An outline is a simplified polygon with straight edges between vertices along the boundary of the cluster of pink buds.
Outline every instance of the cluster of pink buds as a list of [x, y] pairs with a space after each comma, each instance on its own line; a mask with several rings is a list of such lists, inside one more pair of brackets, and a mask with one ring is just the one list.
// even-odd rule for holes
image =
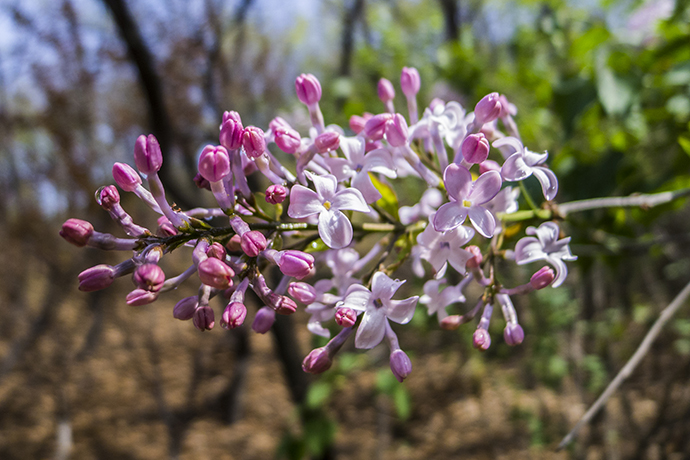
[[[323, 92], [318, 79], [309, 73], [298, 76], [295, 83], [296, 95], [309, 111], [312, 128], [304, 137], [283, 118], [274, 118], [266, 129], [244, 125], [238, 112], [225, 112], [219, 129], [219, 145], [206, 145], [199, 156], [196, 184], [211, 191], [218, 207], [180, 210], [169, 205], [158, 173], [164, 158], [155, 136], [139, 136], [134, 147], [135, 167], [117, 162], [113, 167], [113, 179], [122, 191], [134, 193], [159, 216], [155, 230], [137, 224], [121, 205], [118, 188], [112, 184], [98, 190], [97, 201], [121, 227], [126, 238], [97, 232], [90, 223], [74, 218], [65, 222], [60, 233], [71, 244], [128, 252], [130, 257], [116, 266], [98, 265], [79, 274], [79, 290], [90, 291], [106, 288], [118, 277], [131, 274], [136, 288], [126, 296], [128, 305], [146, 305], [196, 275], [199, 294], [179, 300], [173, 309], [174, 318], [191, 321], [201, 331], [213, 329], [218, 311], [222, 328], [235, 329], [253, 316], [251, 328], [260, 334], [271, 330], [276, 314], [291, 315], [303, 304], [311, 332], [331, 339], [326, 346], [311, 351], [302, 364], [306, 372], [319, 373], [328, 369], [341, 348], [354, 333], [354, 347], [369, 350], [385, 340], [390, 350], [390, 369], [400, 382], [412, 372], [412, 362], [401, 348], [391, 323], [406, 324], [412, 319], [419, 301], [444, 329], [453, 329], [479, 316], [472, 344], [481, 351], [490, 348], [489, 324], [496, 305], [505, 319], [504, 340], [510, 346], [518, 345], [526, 338], [511, 297], [562, 284], [567, 274], [566, 262], [574, 259], [557, 223], [542, 214], [524, 188], [513, 185], [533, 176], [541, 186], [545, 201], [553, 200], [559, 188], [556, 177], [546, 164], [548, 153], [536, 154], [523, 145], [513, 119], [518, 110], [502, 94], [490, 93], [469, 112], [458, 103], [434, 99], [420, 115], [417, 102], [422, 80], [416, 68], [403, 68], [399, 85], [407, 106], [406, 114], [395, 112], [396, 86], [384, 78], [377, 84], [383, 112], [353, 115], [348, 130], [336, 125], [326, 125], [319, 104]], [[523, 285], [508, 287], [498, 282], [496, 261], [506, 258], [519, 265], [545, 261]], [[426, 279], [422, 295], [400, 299], [397, 292], [405, 282], [392, 276], [406, 263], [415, 275]], [[183, 272], [170, 277], [160, 266], [164, 255], [179, 248], [190, 249], [191, 263]], [[411, 205], [399, 207], [394, 187], [399, 177], [414, 177], [420, 190]], [[447, 310], [466, 303], [465, 291], [473, 283], [483, 292], [466, 311], [454, 315]], [[507, 226], [526, 220], [542, 220], [541, 225], [525, 227], [522, 239], [505, 231]], [[246, 176], [257, 174], [261, 189], [252, 191]], [[225, 298], [222, 311], [211, 306], [212, 297]], [[520, 192], [531, 209], [518, 213]], [[257, 191], [265, 194], [265, 203], [257, 203]], [[255, 297], [247, 302], [247, 290], [254, 291]], [[251, 314], [247, 306], [257, 305]]]

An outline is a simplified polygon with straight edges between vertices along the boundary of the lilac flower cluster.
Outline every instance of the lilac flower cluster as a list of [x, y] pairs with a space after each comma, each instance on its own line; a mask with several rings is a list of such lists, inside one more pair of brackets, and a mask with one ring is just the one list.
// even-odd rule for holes
[[[481, 99], [470, 113], [458, 103], [434, 99], [419, 117], [417, 98], [421, 82], [416, 68], [404, 68], [399, 83], [407, 103], [407, 117], [395, 111], [395, 85], [383, 78], [377, 89], [386, 111], [350, 117], [349, 132], [337, 125], [325, 125], [319, 104], [323, 90], [315, 76], [303, 73], [295, 81], [296, 95], [308, 108], [312, 127], [305, 137], [279, 116], [266, 129], [244, 125], [238, 112], [226, 112], [220, 125], [219, 145], [207, 145], [200, 154], [195, 184], [212, 192], [218, 207], [180, 210], [170, 206], [158, 175], [164, 157], [155, 136], [140, 136], [134, 145], [134, 167], [116, 162], [112, 176], [121, 190], [134, 193], [159, 216], [155, 230], [136, 224], [121, 205], [118, 188], [111, 184], [98, 190], [96, 199], [129, 237], [123, 238], [95, 231], [90, 222], [68, 219], [59, 233], [73, 245], [130, 252], [133, 256], [115, 266], [100, 264], [79, 274], [79, 290], [90, 291], [106, 288], [117, 278], [131, 273], [136, 288], [126, 296], [128, 305], [147, 305], [194, 275], [198, 276], [199, 294], [179, 300], [172, 311], [175, 319], [190, 320], [201, 331], [213, 329], [217, 316], [209, 300], [219, 295], [228, 300], [219, 320], [223, 329], [240, 327], [248, 316], [245, 295], [250, 288], [264, 305], [254, 313], [251, 328], [260, 334], [269, 331], [277, 314], [293, 314], [301, 303], [309, 314], [308, 329], [313, 333], [330, 339], [332, 329], [338, 331], [324, 347], [313, 350], [302, 363], [305, 372], [320, 373], [329, 368], [336, 353], [355, 330], [354, 346], [363, 349], [373, 348], [385, 339], [390, 349], [390, 369], [401, 382], [413, 368], [390, 323], [406, 324], [413, 318], [418, 301], [448, 330], [480, 316], [473, 340], [474, 347], [485, 351], [490, 345], [489, 325], [494, 306], [500, 306], [505, 320], [504, 339], [510, 345], [518, 345], [525, 338], [510, 296], [562, 284], [567, 274], [565, 262], [575, 259], [554, 220], [528, 227], [511, 251], [502, 246], [515, 237], [506, 232], [507, 224], [538, 217], [537, 207], [520, 218], [518, 197], [527, 190], [513, 185], [533, 176], [539, 181], [546, 201], [553, 200], [558, 190], [557, 178], [545, 163], [548, 155], [531, 152], [522, 143], [513, 118], [518, 110], [504, 96], [494, 92]], [[554, 268], [542, 267], [525, 284], [509, 288], [499, 283], [494, 265], [498, 259], [512, 259], [518, 265], [544, 260]], [[413, 274], [425, 279], [423, 295], [394, 300], [404, 281], [390, 277], [409, 260]], [[181, 246], [191, 249], [191, 266], [176, 276], [167, 276], [159, 265], [164, 255]], [[404, 183], [420, 185], [419, 202], [399, 208], [392, 185], [405, 176], [414, 177]], [[474, 282], [484, 291], [473, 308], [461, 315], [447, 313], [448, 306], [466, 302], [464, 291]], [[247, 177], [258, 172], [263, 177], [265, 204], [260, 205]], [[360, 253], [357, 243], [373, 232], [379, 238], [366, 252]], [[272, 288], [264, 275], [274, 265], [283, 275]], [[211, 219], [227, 222], [222, 226], [210, 226]]]

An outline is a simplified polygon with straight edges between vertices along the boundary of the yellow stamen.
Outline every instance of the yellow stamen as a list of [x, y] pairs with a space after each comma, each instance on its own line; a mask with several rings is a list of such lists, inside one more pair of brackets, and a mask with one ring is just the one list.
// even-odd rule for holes
[[462, 206], [465, 207], [469, 207], [467, 208], [471, 207], [472, 204], [471, 201], [467, 200], [463, 200], [462, 202]]
[[323, 206], [327, 209], [325, 210], [329, 210], [331, 206], [331, 205], [330, 201], [325, 201], [323, 204]]

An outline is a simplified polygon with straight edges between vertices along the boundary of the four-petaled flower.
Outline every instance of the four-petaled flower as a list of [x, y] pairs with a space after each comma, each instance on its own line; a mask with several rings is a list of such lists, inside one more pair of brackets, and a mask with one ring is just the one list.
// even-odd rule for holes
[[[436, 231], [433, 225], [427, 225], [424, 231], [417, 236], [417, 241], [419, 249], [415, 251], [417, 256], [428, 261], [433, 267], [435, 276], [439, 278], [444, 275], [448, 262], [457, 271], [461, 274], [464, 274], [466, 270], [465, 266], [468, 259], [473, 255], [469, 252], [461, 247], [466, 244], [474, 237], [474, 230], [460, 225], [452, 229], [445, 232]], [[429, 218], [431, 223], [434, 219], [434, 213]]]
[[446, 279], [434, 280], [430, 280], [425, 283], [423, 288], [424, 292], [419, 302], [427, 306], [429, 316], [436, 314], [439, 323], [449, 315], [445, 308], [454, 303], [466, 301], [465, 297], [462, 292], [465, 285], [472, 279], [471, 274], [455, 286], [450, 285], [439, 291], [440, 286], [446, 283]]
[[402, 300], [392, 300], [393, 295], [405, 281], [393, 280], [382, 272], [377, 272], [373, 275], [371, 291], [362, 285], [352, 285], [349, 289], [344, 301], [337, 306], [351, 308], [359, 313], [364, 313], [356, 334], [355, 347], [367, 349], [372, 348], [379, 344], [384, 337], [388, 320], [401, 324], [406, 324], [412, 319], [419, 296], [415, 296]]
[[522, 265], [539, 260], [545, 260], [556, 268], [556, 276], [552, 284], [554, 288], [560, 286], [564, 281], [567, 275], [567, 268], [564, 261], [573, 261], [577, 259], [570, 251], [568, 244], [571, 238], [567, 237], [559, 240], [559, 236], [560, 230], [557, 224], [553, 222], [545, 222], [537, 228], [533, 227], [528, 227], [525, 232], [529, 235], [536, 235], [536, 237], [524, 237], [517, 242], [515, 249], [515, 260], [518, 265]]
[[332, 175], [325, 175], [321, 176], [307, 173], [308, 177], [313, 181], [315, 191], [298, 184], [293, 186], [290, 193], [291, 201], [288, 210], [288, 215], [293, 218], [299, 219], [318, 214], [318, 229], [319, 235], [326, 245], [335, 250], [349, 245], [352, 240], [353, 234], [352, 224], [341, 210], [351, 210], [368, 213], [369, 208], [359, 190], [352, 188], [343, 189], [337, 192], [337, 178]]
[[468, 216], [472, 224], [479, 233], [488, 238], [493, 236], [496, 224], [495, 219], [491, 212], [481, 205], [491, 200], [500, 191], [502, 182], [500, 174], [495, 171], [488, 171], [481, 175], [476, 181], [472, 181], [472, 176], [468, 169], [463, 166], [452, 163], [444, 170], [444, 181], [446, 189], [451, 201], [441, 206], [438, 210], [433, 220], [433, 227], [441, 233], [457, 227], [463, 223]]
[[541, 165], [546, 161], [549, 153], [539, 154], [529, 151], [517, 138], [511, 137], [505, 137], [494, 142], [493, 145], [496, 149], [503, 147], [510, 147], [516, 151], [508, 157], [501, 168], [501, 174], [504, 179], [508, 181], [521, 181], [533, 174], [540, 182], [544, 196], [548, 200], [553, 200], [558, 192], [558, 182], [554, 173], [549, 169]]

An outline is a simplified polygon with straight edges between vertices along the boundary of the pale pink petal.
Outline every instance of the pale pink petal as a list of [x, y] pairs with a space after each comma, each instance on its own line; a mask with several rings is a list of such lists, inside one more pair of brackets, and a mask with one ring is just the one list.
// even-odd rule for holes
[[307, 325], [308, 330], [312, 333], [326, 338], [330, 338], [330, 331], [322, 326], [319, 321], [309, 321]]
[[468, 198], [470, 200], [475, 204], [483, 204], [489, 201], [495, 197], [501, 189], [502, 181], [501, 175], [496, 171], [488, 171], [483, 174], [474, 182], [471, 193]]
[[315, 190], [319, 197], [323, 200], [330, 200], [336, 192], [337, 184], [337, 180], [335, 176], [329, 174], [321, 176], [314, 174], [308, 173], [308, 177], [313, 181]]
[[444, 181], [448, 195], [456, 201], [461, 201], [469, 195], [472, 185], [472, 176], [468, 169], [463, 166], [452, 163], [447, 166], [444, 172]]
[[442, 232], [455, 228], [463, 223], [467, 216], [468, 208], [462, 206], [458, 201], [447, 203], [441, 206], [436, 213], [433, 219], [433, 224], [435, 231]]
[[545, 162], [548, 157], [548, 153], [539, 154], [525, 149], [524, 154], [524, 159], [527, 165], [534, 167]]
[[340, 137], [340, 148], [349, 162], [355, 165], [364, 162], [365, 142], [364, 138], [358, 136], [356, 137]]
[[359, 312], [365, 311], [372, 297], [372, 293], [364, 286], [358, 284], [356, 285], [351, 285], [348, 289], [342, 305], [353, 309]]
[[411, 320], [414, 314], [416, 305], [419, 299], [418, 295], [404, 300], [389, 300], [388, 302], [384, 302], [385, 308], [385, 313], [388, 318], [393, 321], [400, 324], [406, 324]]
[[451, 266], [457, 271], [461, 274], [464, 275], [466, 271], [466, 262], [473, 256], [470, 252], [460, 248], [458, 248], [451, 250], [447, 251], [447, 259]]
[[390, 152], [386, 149], [376, 149], [366, 154], [364, 158], [364, 165], [363, 170], [383, 174], [390, 178], [396, 178], [397, 176], [394, 163]]
[[355, 347], [362, 349], [369, 349], [374, 347], [382, 341], [385, 333], [386, 318], [382, 309], [373, 309], [367, 311], [364, 315], [358, 328], [355, 339]]
[[533, 169], [525, 163], [523, 155], [519, 152], [517, 152], [510, 156], [504, 163], [501, 169], [501, 175], [505, 180], [512, 181], [520, 181], [532, 175]]
[[556, 175], [549, 169], [542, 167], [534, 167], [533, 172], [534, 176], [538, 179], [541, 185], [542, 189], [544, 195], [547, 200], [553, 200], [558, 192], [558, 181]]
[[526, 233], [536, 236], [543, 247], [546, 248], [557, 242], [560, 234], [560, 229], [558, 225], [554, 222], [545, 222], [538, 227], [539, 228], [529, 227], [526, 229]]
[[365, 213], [369, 213], [369, 208], [361, 192], [354, 188], [349, 188], [340, 191], [334, 195], [330, 201], [333, 209], [344, 210], [352, 210]]
[[515, 260], [518, 265], [522, 265], [539, 260], [545, 259], [548, 255], [543, 251], [541, 243], [535, 237], [524, 237], [518, 241], [515, 247]]
[[473, 225], [478, 232], [487, 238], [493, 237], [496, 224], [494, 216], [487, 209], [480, 206], [473, 206], [469, 208], [468, 216]]
[[384, 273], [379, 271], [374, 274], [372, 280], [372, 288], [371, 290], [373, 299], [391, 299], [395, 293], [405, 281], [397, 279], [393, 280]]
[[[524, 148], [523, 144], [515, 137], [504, 137], [493, 142], [492, 146], [495, 148], [500, 149], [503, 147], [508, 147], [501, 150], [509, 152], [512, 148], [513, 152], [523, 152]], [[504, 156], [509, 156], [507, 155], [504, 154]]]
[[288, 209], [288, 215], [293, 218], [303, 218], [320, 212], [325, 210], [316, 192], [308, 188], [298, 184], [293, 186], [290, 193], [290, 205]]
[[366, 203], [371, 203], [375, 202], [383, 196], [373, 184], [367, 172], [361, 172], [354, 177], [351, 184], [354, 188], [360, 191]]
[[325, 163], [327, 164], [330, 169], [332, 173], [336, 178], [338, 182], [344, 181], [354, 176], [355, 172], [351, 167], [350, 161], [342, 158], [333, 158], [329, 157], [324, 159]]
[[339, 249], [347, 246], [351, 243], [353, 235], [353, 229], [351, 224], [347, 217], [341, 212], [336, 209], [320, 212], [319, 217], [318, 230], [321, 238], [327, 246], [333, 249]]
[[556, 270], [556, 275], [551, 285], [554, 289], [555, 288], [559, 287], [565, 280], [567, 276], [568, 272], [566, 264], [560, 259], [551, 257], [546, 257], [546, 261], [552, 265], [553, 265]]

